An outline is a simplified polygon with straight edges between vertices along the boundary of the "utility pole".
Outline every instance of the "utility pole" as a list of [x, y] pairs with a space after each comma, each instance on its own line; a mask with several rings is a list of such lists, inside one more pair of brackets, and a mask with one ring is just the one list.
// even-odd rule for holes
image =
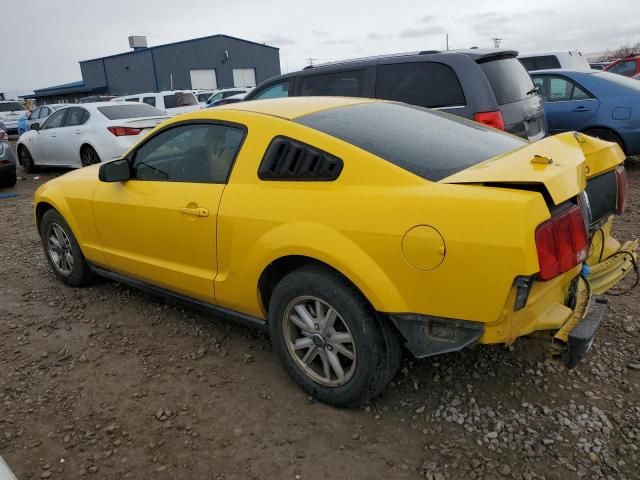
[[491, 40], [492, 40], [494, 44], [494, 48], [500, 48], [501, 43], [503, 39], [498, 37], [492, 37]]
[[448, 52], [449, 48], [449, 36], [447, 32], [446, 34], [446, 49]]
[[306, 59], [309, 66], [313, 66], [313, 62], [319, 59], [313, 58], [310, 56], [310, 57]]

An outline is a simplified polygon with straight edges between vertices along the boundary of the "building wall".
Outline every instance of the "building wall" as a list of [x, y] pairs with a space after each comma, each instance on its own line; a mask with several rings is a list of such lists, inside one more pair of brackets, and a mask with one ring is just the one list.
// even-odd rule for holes
[[[219, 88], [233, 87], [233, 68], [255, 68], [257, 83], [280, 74], [279, 50], [274, 48], [222, 36], [216, 36], [146, 49], [80, 63], [84, 82], [89, 89], [107, 85], [107, 95], [122, 95], [174, 89], [191, 89], [190, 69], [215, 69]], [[228, 59], [225, 55], [226, 50], [229, 54]]]
[[92, 89], [102, 87], [107, 85], [107, 82], [105, 74], [104, 63], [102, 59], [97, 59], [84, 62], [80, 62], [80, 67], [83, 80], [86, 86]]

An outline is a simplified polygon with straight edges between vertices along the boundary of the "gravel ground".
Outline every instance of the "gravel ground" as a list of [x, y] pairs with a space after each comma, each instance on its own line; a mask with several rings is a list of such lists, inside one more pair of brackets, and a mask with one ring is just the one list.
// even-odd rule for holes
[[[0, 202], [0, 452], [21, 480], [44, 478], [270, 479], [375, 478], [411, 479], [510, 478], [525, 479], [640, 478], [640, 288], [629, 295], [610, 298], [606, 319], [591, 351], [579, 367], [570, 371], [548, 357], [546, 342], [526, 338], [510, 348], [480, 346], [455, 354], [419, 361], [405, 358], [402, 369], [382, 396], [359, 410], [337, 410], [313, 401], [292, 384], [277, 361], [266, 336], [106, 280], [84, 290], [65, 287], [49, 273], [33, 223], [30, 203], [35, 187], [62, 172], [27, 175], [14, 190], [21, 195]], [[619, 239], [640, 236], [640, 163], [629, 165], [631, 193], [628, 214], [615, 225]]]

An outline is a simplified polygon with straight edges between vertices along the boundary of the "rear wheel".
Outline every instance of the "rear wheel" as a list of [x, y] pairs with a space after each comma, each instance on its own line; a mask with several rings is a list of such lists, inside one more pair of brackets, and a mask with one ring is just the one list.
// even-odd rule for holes
[[309, 394], [321, 401], [336, 406], [351, 407], [360, 405], [381, 392], [396, 372], [400, 362], [401, 348], [397, 335], [389, 326], [383, 324], [366, 300], [348, 281], [329, 269], [311, 266], [294, 271], [283, 279], [275, 288], [269, 306], [269, 326], [273, 344], [285, 368], [294, 381]]
[[88, 265], [76, 239], [64, 218], [54, 208], [46, 211], [41, 220], [40, 236], [46, 257], [56, 276], [69, 285], [76, 287], [87, 285], [96, 278]]
[[38, 167], [36, 166], [30, 153], [28, 149], [25, 146], [21, 145], [18, 148], [18, 155], [20, 164], [22, 165], [26, 173], [35, 173]]
[[82, 147], [80, 154], [81, 158], [81, 163], [83, 167], [84, 167], [102, 162], [99, 156], [93, 147], [87, 145], [87, 146]]
[[607, 141], [617, 143], [624, 152], [624, 146], [621, 139], [614, 131], [602, 128], [594, 128], [583, 131], [585, 134], [594, 137]]

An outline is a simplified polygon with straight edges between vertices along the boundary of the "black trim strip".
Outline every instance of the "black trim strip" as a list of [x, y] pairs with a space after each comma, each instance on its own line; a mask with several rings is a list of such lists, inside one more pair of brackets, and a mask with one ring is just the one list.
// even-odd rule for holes
[[97, 266], [89, 263], [89, 268], [96, 274], [105, 278], [116, 281], [155, 295], [160, 296], [185, 305], [211, 315], [222, 317], [223, 319], [232, 321], [247, 327], [253, 328], [262, 331], [267, 331], [267, 323], [265, 320], [211, 304], [176, 293], [153, 285]]

